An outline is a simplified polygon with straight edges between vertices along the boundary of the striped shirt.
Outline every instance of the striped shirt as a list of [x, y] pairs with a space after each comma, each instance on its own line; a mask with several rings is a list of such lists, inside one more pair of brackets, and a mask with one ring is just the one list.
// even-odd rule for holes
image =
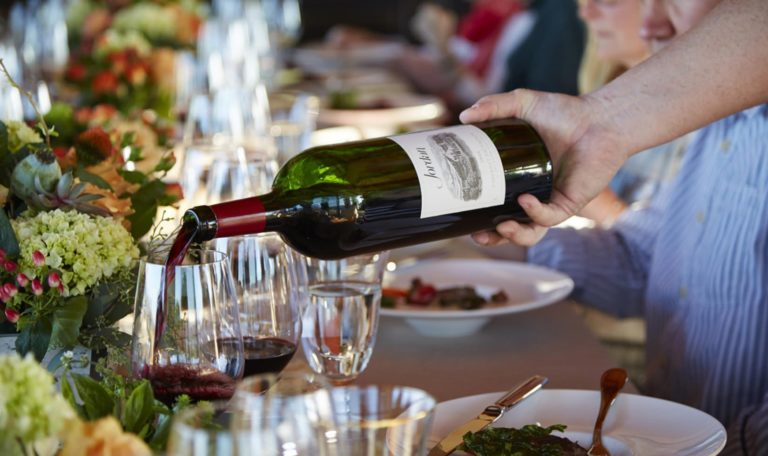
[[717, 121], [701, 130], [687, 152], [677, 178], [644, 209], [625, 212], [610, 229], [552, 229], [538, 245], [529, 249], [528, 261], [567, 272], [576, 282], [575, 297], [590, 305], [619, 316], [645, 316], [647, 325], [647, 394], [694, 406], [720, 420], [729, 430], [726, 454], [768, 455], [768, 105], [761, 105]]

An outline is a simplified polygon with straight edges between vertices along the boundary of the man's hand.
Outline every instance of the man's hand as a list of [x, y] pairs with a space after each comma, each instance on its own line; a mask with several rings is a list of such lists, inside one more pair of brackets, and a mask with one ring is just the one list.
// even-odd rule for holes
[[627, 157], [627, 152], [622, 148], [621, 137], [610, 120], [602, 117], [601, 102], [588, 96], [578, 97], [519, 89], [511, 92], [484, 97], [460, 115], [462, 122], [471, 123], [500, 118], [516, 117], [527, 121], [539, 132], [548, 148], [553, 162], [554, 186], [549, 203], [543, 204], [530, 194], [519, 196], [518, 202], [533, 221], [529, 224], [522, 224], [512, 221], [499, 224], [494, 231], [473, 234], [476, 242], [486, 245], [493, 245], [509, 240], [521, 245], [532, 245], [539, 241], [546, 231], [546, 227], [555, 225], [574, 215], [605, 187]]

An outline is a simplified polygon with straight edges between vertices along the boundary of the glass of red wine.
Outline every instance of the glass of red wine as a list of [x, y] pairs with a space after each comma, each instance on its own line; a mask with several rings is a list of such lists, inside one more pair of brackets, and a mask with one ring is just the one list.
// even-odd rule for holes
[[166, 254], [152, 254], [140, 261], [135, 303], [132, 354], [133, 375], [150, 380], [156, 398], [169, 405], [173, 404], [178, 396], [185, 394], [196, 400], [209, 400], [228, 399], [233, 395], [237, 381], [242, 377], [244, 362], [243, 346], [235, 287], [226, 254], [211, 250], [189, 249], [180, 264], [166, 271]]
[[245, 361], [244, 377], [265, 373], [280, 373], [294, 356], [301, 333], [301, 306], [306, 294], [306, 266], [300, 255], [291, 249], [273, 232], [219, 239], [213, 241], [216, 250], [225, 251], [230, 259], [240, 313], [240, 324], [242, 332]]

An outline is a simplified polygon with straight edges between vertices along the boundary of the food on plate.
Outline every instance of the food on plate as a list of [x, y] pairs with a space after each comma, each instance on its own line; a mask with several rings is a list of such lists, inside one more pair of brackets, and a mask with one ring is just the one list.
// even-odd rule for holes
[[386, 288], [382, 289], [382, 308], [395, 308], [401, 306], [408, 306], [431, 307], [445, 309], [473, 310], [489, 305], [506, 303], [508, 298], [502, 289], [492, 295], [489, 299], [480, 294], [475, 287], [465, 285], [438, 289], [432, 284], [423, 281], [418, 277], [412, 279], [410, 289]]
[[330, 93], [329, 108], [339, 110], [364, 109], [388, 109], [394, 107], [391, 102], [383, 98], [379, 98], [367, 100], [360, 99], [358, 91], [353, 90], [338, 90]]
[[478, 432], [469, 432], [463, 436], [463, 443], [457, 448], [476, 456], [587, 456], [587, 451], [576, 443], [563, 437], [552, 435], [553, 431], [562, 432], [566, 429], [565, 425], [557, 424], [545, 428], [537, 425], [525, 425], [521, 429], [513, 428], [486, 428]]

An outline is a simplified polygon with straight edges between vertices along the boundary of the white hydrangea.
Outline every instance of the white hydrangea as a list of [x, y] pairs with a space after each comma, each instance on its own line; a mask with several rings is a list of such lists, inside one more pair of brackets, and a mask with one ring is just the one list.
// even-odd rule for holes
[[159, 5], [151, 3], [138, 3], [129, 7], [122, 9], [116, 14], [112, 23], [112, 27], [117, 30], [122, 32], [137, 31], [142, 33], [151, 40], [165, 40], [173, 38], [176, 32], [176, 21], [173, 13], [169, 10]]
[[133, 30], [122, 32], [113, 28], [106, 31], [96, 46], [95, 53], [99, 56], [103, 57], [115, 51], [119, 51], [130, 48], [135, 49], [139, 55], [147, 56], [151, 53], [152, 49], [151, 45], [147, 40], [140, 32]]
[[21, 121], [6, 121], [5, 123], [8, 134], [8, 145], [11, 152], [13, 153], [17, 151], [26, 144], [35, 143], [41, 143], [42, 139], [38, 133]]
[[74, 412], [66, 401], [55, 389], [53, 377], [28, 354], [24, 359], [15, 353], [0, 355], [0, 448], [18, 447], [18, 440], [28, 445], [59, 434], [67, 419], [75, 418]]
[[116, 219], [94, 216], [77, 212], [57, 210], [39, 213], [33, 217], [22, 216], [12, 221], [21, 249], [19, 265], [22, 271], [30, 277], [35, 277], [35, 268], [32, 259], [33, 252], [39, 251], [44, 255], [47, 266], [59, 271], [64, 290], [64, 296], [83, 295], [89, 287], [121, 270], [128, 269], [139, 256], [139, 250], [129, 232]]

